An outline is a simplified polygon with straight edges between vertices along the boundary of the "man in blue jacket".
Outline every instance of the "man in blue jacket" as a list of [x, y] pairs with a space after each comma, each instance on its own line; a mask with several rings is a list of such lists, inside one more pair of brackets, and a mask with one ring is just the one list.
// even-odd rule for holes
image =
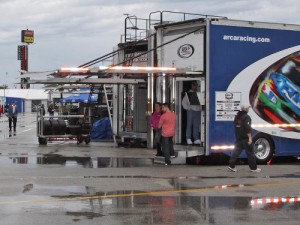
[[14, 133], [15, 131], [16, 133], [16, 127], [17, 121], [18, 111], [17, 107], [16, 102], [14, 102], [9, 106], [8, 110], [9, 126], [9, 130], [11, 133], [12, 123], [13, 122]]

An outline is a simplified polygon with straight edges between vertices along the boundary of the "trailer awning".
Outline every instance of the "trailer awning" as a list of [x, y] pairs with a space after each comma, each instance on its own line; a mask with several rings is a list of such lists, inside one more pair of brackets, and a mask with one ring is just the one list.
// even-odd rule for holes
[[89, 93], [82, 93], [78, 94], [75, 94], [59, 100], [60, 102], [65, 103], [73, 103], [77, 102], [75, 103], [88, 102], [95, 102], [96, 104], [98, 97], [98, 95], [96, 94], [92, 94], [90, 100], [89, 97]]
[[28, 84], [87, 84], [91, 85], [104, 84], [135, 84], [144, 83], [147, 82], [143, 79], [124, 79], [116, 78], [118, 79], [110, 78], [86, 78], [88, 79], [83, 78], [79, 79], [80, 78], [52, 78], [54, 79], [40, 80], [30, 80], [29, 79]]

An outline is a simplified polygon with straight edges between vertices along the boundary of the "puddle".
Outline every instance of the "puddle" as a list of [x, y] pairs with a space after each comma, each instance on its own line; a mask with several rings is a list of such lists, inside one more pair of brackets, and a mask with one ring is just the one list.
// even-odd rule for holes
[[51, 156], [44, 156], [28, 155], [16, 156], [12, 155], [10, 156], [0, 156], [0, 165], [11, 165], [15, 164], [32, 165], [55, 165], [67, 167], [78, 168], [121, 168], [134, 167], [138, 167], [153, 166], [153, 158], [123, 158], [89, 157], [64, 157], [55, 155]]
[[[82, 219], [83, 216], [88, 219], [95, 218], [104, 217], [108, 220], [118, 217], [118, 219], [126, 221], [124, 224], [200, 224], [204, 222], [211, 224], [223, 224], [224, 220], [224, 213], [228, 212], [231, 216], [225, 220], [231, 222], [235, 225], [238, 220], [245, 220], [245, 218], [240, 218], [241, 213], [246, 216], [246, 220], [252, 220], [246, 215], [250, 215], [255, 212], [263, 215], [265, 210], [272, 211], [280, 211], [287, 212], [292, 210], [297, 211], [300, 207], [299, 203], [280, 205], [271, 204], [263, 208], [255, 209], [251, 206], [252, 197], [234, 197], [222, 196], [218, 197], [212, 196], [186, 196], [182, 195], [178, 196], [140, 196], [118, 197], [109, 197], [113, 196], [125, 195], [137, 192], [124, 192], [100, 193], [96, 193], [100, 196], [108, 196], [105, 198], [93, 199], [81, 201], [85, 209], [79, 212], [66, 212], [66, 215], [72, 216], [75, 219]], [[89, 207], [90, 210], [85, 210]], [[69, 202], [68, 204], [73, 204]]]
[[283, 203], [283, 198], [268, 204], [259, 204], [268, 200], [255, 199], [248, 196], [195, 196], [191, 193], [187, 194], [182, 192], [164, 194], [160, 191], [147, 194], [141, 191], [128, 191], [102, 192], [93, 187], [83, 186], [50, 186], [31, 184], [25, 184], [24, 191], [14, 198], [10, 197], [0, 198], [0, 202], [7, 202], [16, 201], [16, 204], [1, 204], [1, 208], [4, 213], [15, 211], [20, 208], [27, 212], [33, 212], [39, 215], [65, 215], [67, 220], [84, 224], [89, 224], [89, 220], [95, 220], [95, 222], [101, 219], [101, 224], [208, 224], [224, 224], [224, 220], [229, 224], [240, 224], [239, 222], [248, 222], [248, 224], [260, 224], [265, 218], [266, 211], [276, 213], [268, 215], [275, 216], [278, 212], [287, 216], [296, 214], [300, 207], [300, 202], [295, 202]]
[[2, 141], [9, 138], [14, 137], [18, 136], [17, 135], [17, 133], [15, 132], [9, 132], [7, 131], [6, 133], [6, 130], [2, 130], [0, 133], [0, 141]]

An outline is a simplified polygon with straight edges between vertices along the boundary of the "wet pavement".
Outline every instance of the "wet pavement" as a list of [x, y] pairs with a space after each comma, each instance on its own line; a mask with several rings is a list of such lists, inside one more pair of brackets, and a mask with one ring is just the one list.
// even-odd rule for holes
[[227, 172], [226, 165], [215, 164], [193, 165], [172, 165], [167, 167], [153, 163], [153, 158], [156, 152], [152, 149], [138, 148], [119, 148], [108, 142], [93, 142], [88, 145], [84, 144], [79, 144], [75, 141], [53, 141], [44, 146], [39, 146], [36, 134], [35, 114], [30, 114], [20, 115], [16, 133], [9, 133], [7, 127], [7, 121], [5, 117], [0, 118], [0, 219], [0, 224], [117, 224], [231, 224], [299, 224], [300, 195], [299, 191], [300, 183], [300, 173], [299, 160], [295, 158], [274, 159], [271, 165], [262, 165], [263, 173], [251, 173], [247, 165], [237, 165], [238, 173]]

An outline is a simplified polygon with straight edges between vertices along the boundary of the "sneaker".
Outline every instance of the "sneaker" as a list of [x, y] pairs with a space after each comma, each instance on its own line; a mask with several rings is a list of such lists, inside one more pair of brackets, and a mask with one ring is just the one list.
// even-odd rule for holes
[[233, 168], [229, 166], [228, 169], [232, 172], [237, 172], [237, 169], [235, 168]]
[[198, 138], [198, 140], [194, 141], [194, 144], [199, 145], [201, 144], [201, 142]]
[[194, 143], [190, 140], [192, 139], [187, 139], [187, 143], [188, 145], [192, 145]]
[[175, 158], [176, 156], [175, 155], [171, 155], [170, 158]]
[[257, 172], [257, 173], [261, 172], [261, 168], [256, 168], [258, 169], [252, 170], [250, 169], [251, 172]]

